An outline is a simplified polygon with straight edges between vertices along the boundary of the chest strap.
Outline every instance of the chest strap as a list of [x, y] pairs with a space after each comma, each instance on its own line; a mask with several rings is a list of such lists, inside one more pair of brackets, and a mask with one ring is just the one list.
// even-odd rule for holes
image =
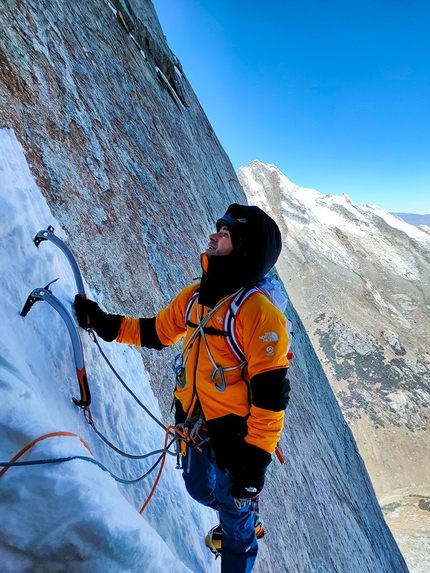
[[[188, 305], [185, 317], [187, 325], [191, 326], [195, 329], [183, 349], [181, 357], [181, 367], [184, 368], [190, 352], [192, 345], [199, 335], [204, 343], [206, 348], [207, 354], [213, 366], [213, 370], [211, 378], [214, 383], [216, 389], [221, 392], [225, 391], [226, 385], [224, 373], [239, 368], [245, 368], [246, 362], [241, 360], [239, 365], [227, 368], [224, 368], [216, 363], [210, 351], [206, 336], [215, 334], [219, 336], [225, 336], [227, 341], [230, 334], [226, 331], [219, 330], [213, 327], [207, 327], [206, 325], [219, 309], [233, 299], [244, 290], [242, 288], [222, 300], [204, 317], [200, 317], [198, 301], [198, 291], [195, 292]], [[190, 319], [191, 312], [193, 305], [196, 305], [197, 324], [192, 323]], [[216, 381], [216, 377], [219, 372], [220, 382]]]

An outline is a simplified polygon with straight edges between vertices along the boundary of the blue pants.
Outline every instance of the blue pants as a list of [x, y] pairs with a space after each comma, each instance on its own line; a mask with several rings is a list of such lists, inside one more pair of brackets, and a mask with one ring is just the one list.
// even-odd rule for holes
[[222, 472], [216, 465], [214, 453], [211, 445], [205, 444], [201, 450], [187, 448], [187, 455], [182, 457], [183, 476], [188, 493], [198, 502], [219, 512], [220, 522], [223, 530], [221, 564], [221, 573], [251, 573], [258, 551], [258, 544], [255, 532], [255, 517], [254, 512], [250, 511], [248, 506], [238, 509], [228, 491], [231, 485], [230, 479], [227, 471]]

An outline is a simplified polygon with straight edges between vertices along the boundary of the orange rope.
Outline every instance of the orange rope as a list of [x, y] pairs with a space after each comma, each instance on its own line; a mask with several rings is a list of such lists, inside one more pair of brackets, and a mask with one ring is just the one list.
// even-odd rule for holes
[[[147, 499], [138, 513], [142, 514], [146, 508], [154, 493], [160, 479], [164, 466], [166, 458], [167, 453], [164, 453], [162, 461], [155, 481], [153, 486]], [[171, 430], [179, 434], [182, 438], [186, 439], [188, 437], [183, 433], [175, 426], [169, 426], [166, 430], [165, 436], [164, 449], [166, 449], [169, 437], [169, 433]]]
[[[58, 431], [60, 432], [55, 432], [44, 435], [37, 438], [28, 444], [17, 453], [10, 461], [11, 463], [17, 461], [20, 457], [37, 443], [48, 438], [62, 436], [78, 437], [82, 443], [90, 453], [94, 457], [87, 443], [80, 437], [76, 434], [70, 432], [66, 432]], [[164, 452], [162, 461], [156, 479], [148, 497], [141, 509], [139, 513], [142, 514], [152, 497], [160, 479], [164, 466], [167, 454]], [[170, 431], [173, 431], [180, 435], [182, 438], [187, 439], [187, 436], [175, 426], [170, 426], [166, 428], [164, 447], [166, 450]], [[0, 472], [0, 477], [2, 477], [10, 467], [5, 467]]]
[[[15, 455], [9, 462], [16, 462], [21, 456], [38, 442], [51, 437], [61, 436], [65, 436], [78, 437], [82, 443], [87, 449], [93, 457], [94, 457], [89, 447], [83, 439], [77, 435], [73, 433], [69, 432], [63, 432], [55, 432], [44, 435], [34, 440], [28, 444]], [[0, 477], [2, 477], [10, 467], [4, 467], [0, 472]]]

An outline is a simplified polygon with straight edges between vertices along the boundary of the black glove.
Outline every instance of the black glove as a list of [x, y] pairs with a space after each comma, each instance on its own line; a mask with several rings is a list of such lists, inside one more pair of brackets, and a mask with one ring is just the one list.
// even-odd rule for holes
[[99, 336], [106, 341], [110, 342], [114, 340], [118, 334], [123, 315], [119, 315], [107, 314], [99, 307], [97, 303], [85, 298], [78, 293], [75, 297], [74, 306], [79, 325], [85, 329], [94, 329]]
[[250, 499], [254, 498], [260, 493], [263, 488], [265, 480], [265, 475], [267, 468], [271, 462], [271, 455], [267, 452], [258, 447], [248, 443], [242, 439], [238, 441], [236, 458], [231, 467], [228, 468], [232, 485], [229, 492], [232, 497], [239, 499]]

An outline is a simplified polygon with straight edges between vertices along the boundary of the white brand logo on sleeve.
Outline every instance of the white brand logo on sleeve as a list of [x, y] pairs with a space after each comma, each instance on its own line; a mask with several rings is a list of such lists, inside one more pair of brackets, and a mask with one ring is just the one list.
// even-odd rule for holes
[[278, 335], [274, 332], [266, 332], [264, 335], [259, 337], [263, 342], [274, 342], [279, 340], [279, 339]]

